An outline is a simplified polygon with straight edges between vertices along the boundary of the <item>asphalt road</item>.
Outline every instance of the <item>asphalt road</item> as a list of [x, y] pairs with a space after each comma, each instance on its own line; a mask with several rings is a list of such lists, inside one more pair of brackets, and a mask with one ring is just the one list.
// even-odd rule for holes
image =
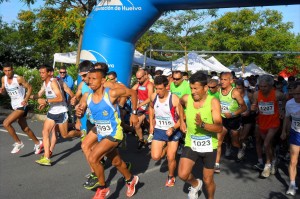
[[[84, 176], [90, 172], [80, 147], [80, 139], [66, 140], [60, 138], [53, 154], [52, 160], [53, 164], [51, 167], [41, 166], [34, 162], [41, 156], [33, 154], [33, 142], [28, 137], [23, 134], [18, 135], [26, 146], [17, 154], [11, 154], [13, 141], [4, 128], [0, 126], [0, 199], [85, 199], [92, 198], [96, 192], [84, 189], [82, 185], [86, 180]], [[255, 161], [255, 149], [247, 149], [248, 158], [242, 162], [236, 163], [233, 158], [228, 159], [222, 158], [221, 170], [220, 174], [215, 175], [215, 181], [217, 186], [215, 198], [220, 199], [264, 199], [268, 198], [277, 199], [293, 198], [294, 197], [284, 195], [288, 185], [288, 177], [287, 164], [282, 162], [277, 174], [265, 179], [259, 177], [259, 173], [251, 168]], [[174, 187], [168, 188], [164, 186], [167, 175], [167, 163], [164, 159], [158, 162], [151, 160], [149, 149], [145, 149], [140, 152], [136, 150], [136, 138], [132, 135], [127, 135], [127, 150], [120, 150], [123, 160], [132, 162], [132, 173], [140, 176], [140, 181], [137, 187], [137, 193], [132, 197], [136, 199], [180, 199], [187, 198], [188, 189], [189, 185], [184, 183], [178, 177]], [[108, 198], [112, 199], [119, 198], [121, 199], [126, 198], [126, 187], [120, 174], [107, 162], [105, 173], [111, 192]], [[28, 120], [29, 125], [38, 137], [41, 137], [42, 122], [38, 121]], [[202, 178], [200, 161], [198, 165], [194, 170], [195, 176]], [[14, 124], [18, 133], [22, 133], [18, 125]], [[206, 198], [205, 192], [200, 195], [200, 199]], [[299, 192], [295, 198], [300, 198]], [[298, 177], [298, 186], [300, 184]]]

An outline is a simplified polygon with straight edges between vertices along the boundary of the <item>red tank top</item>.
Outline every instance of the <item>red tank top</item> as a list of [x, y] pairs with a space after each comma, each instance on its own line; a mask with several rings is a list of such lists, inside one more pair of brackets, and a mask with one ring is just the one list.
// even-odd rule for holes
[[[140, 85], [138, 85], [137, 92], [138, 104], [139, 104], [148, 99], [149, 98], [148, 94], [148, 90], [147, 85], [152, 82], [150, 82], [149, 80], [143, 85], [138, 84]], [[145, 104], [147, 105], [144, 105], [138, 108], [138, 111], [141, 111], [147, 113], [148, 111], [148, 105], [150, 104]]]
[[278, 103], [276, 99], [276, 91], [274, 88], [267, 97], [263, 96], [264, 95], [260, 92], [262, 91], [258, 91], [258, 106], [259, 110], [258, 121], [259, 128], [263, 129], [276, 128], [280, 126], [279, 111]]

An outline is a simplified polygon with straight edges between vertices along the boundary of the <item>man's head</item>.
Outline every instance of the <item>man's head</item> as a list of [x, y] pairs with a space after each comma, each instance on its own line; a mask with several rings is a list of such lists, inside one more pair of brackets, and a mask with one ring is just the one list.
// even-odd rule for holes
[[219, 88], [218, 83], [219, 85], [219, 81], [215, 79], [210, 79], [208, 83], [208, 88], [212, 94], [216, 93], [217, 92]]
[[162, 70], [156, 70], [155, 73], [154, 78], [158, 76], [160, 76], [164, 73], [163, 72]]
[[174, 71], [172, 77], [173, 77], [173, 81], [175, 86], [179, 86], [183, 81], [183, 76], [181, 71]]
[[42, 80], [43, 81], [47, 81], [45, 80], [49, 79], [53, 77], [53, 71], [54, 71], [52, 67], [48, 65], [44, 64], [40, 66], [39, 69], [40, 76]]
[[3, 71], [6, 77], [7, 76], [8, 78], [12, 78], [14, 74], [13, 69], [13, 67], [11, 63], [5, 63], [3, 66]]
[[244, 92], [245, 86], [244, 85], [244, 81], [242, 80], [238, 80], [234, 83], [236, 84], [236, 88], [242, 95]]
[[91, 69], [89, 72], [88, 78], [89, 86], [93, 91], [95, 91], [100, 88], [101, 88], [101, 87], [106, 81], [106, 72], [102, 69]]
[[274, 81], [273, 77], [269, 75], [261, 75], [261, 77], [260, 75], [258, 79], [259, 85], [258, 83], [259, 87], [259, 88], [262, 93], [266, 95], [266, 94], [270, 94], [268, 93], [273, 89]]
[[297, 103], [300, 103], [300, 81], [296, 81], [291, 84], [292, 90], [292, 92], [291, 93]]
[[221, 88], [225, 89], [226, 88], [230, 87], [233, 82], [233, 78], [232, 73], [228, 72], [225, 72], [221, 74], [221, 79], [220, 77], [221, 81], [220, 79], [221, 84]]
[[65, 78], [67, 74], [67, 71], [65, 66], [61, 66], [63, 67], [60, 67], [59, 72], [61, 78]]
[[189, 75], [188, 72], [182, 72], [183, 78], [183, 80], [188, 80], [189, 79]]
[[109, 81], [115, 83], [117, 82], [117, 73], [113, 71], [112, 71], [108, 73], [107, 76], [107, 81]]
[[103, 62], [98, 62], [94, 64], [94, 68], [97, 69], [101, 69], [106, 73], [108, 73], [109, 69], [107, 64]]
[[143, 69], [139, 69], [136, 73], [136, 78], [139, 84], [142, 85], [147, 79], [145, 71]]
[[195, 102], [196, 101], [200, 101], [206, 94], [208, 89], [207, 82], [207, 75], [202, 73], [203, 72], [198, 71], [191, 76], [189, 80], [190, 81], [190, 85], [192, 96]]
[[93, 67], [94, 69], [94, 66], [92, 62], [88, 60], [86, 60], [82, 62], [79, 65], [79, 74], [84, 82], [87, 83], [88, 83], [88, 77], [89, 69], [90, 71]]
[[160, 97], [158, 98], [163, 98], [168, 91], [167, 89], [168, 81], [167, 77], [165, 76], [157, 76], [156, 78], [155, 76], [154, 83], [157, 95]]

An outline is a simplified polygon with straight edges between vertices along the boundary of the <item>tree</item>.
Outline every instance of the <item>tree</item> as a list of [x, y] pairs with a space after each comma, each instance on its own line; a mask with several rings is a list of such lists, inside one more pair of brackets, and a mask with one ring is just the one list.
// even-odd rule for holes
[[154, 25], [152, 29], [157, 30], [155, 31], [164, 33], [171, 38], [174, 42], [179, 44], [185, 53], [186, 61], [185, 59], [186, 65], [186, 71], [188, 71], [188, 67], [187, 52], [191, 41], [194, 35], [204, 30], [205, 30], [205, 26], [204, 21], [211, 17], [217, 17], [217, 9], [211, 9], [209, 10], [192, 10], [172, 12], [162, 16]]
[[[208, 36], [208, 45], [211, 50], [228, 51], [292, 51], [296, 49], [292, 45], [295, 40], [295, 36], [290, 31], [293, 25], [289, 22], [285, 23], [282, 22], [282, 14], [277, 11], [271, 10], [267, 10], [258, 12], [254, 9], [243, 9], [236, 12], [229, 12], [219, 18], [211, 23], [207, 32]], [[220, 55], [218, 58], [226, 64], [230, 64], [236, 62], [241, 61], [243, 65], [248, 64], [254, 61], [265, 69], [270, 72], [276, 72], [282, 67], [274, 63], [279, 63], [279, 60], [274, 60], [273, 55], [270, 54], [258, 55], [259, 54], [249, 55], [231, 54], [229, 55]]]

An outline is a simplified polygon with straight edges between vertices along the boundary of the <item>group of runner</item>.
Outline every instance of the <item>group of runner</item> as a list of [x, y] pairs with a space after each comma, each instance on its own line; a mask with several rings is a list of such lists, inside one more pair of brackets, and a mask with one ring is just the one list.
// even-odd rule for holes
[[[117, 81], [117, 73], [113, 72], [108, 73], [108, 66], [104, 63], [93, 63], [89, 61], [83, 61], [79, 66], [79, 75], [82, 80], [74, 94], [62, 80], [53, 77], [53, 68], [45, 65], [39, 68], [40, 75], [43, 82], [41, 90], [36, 94], [32, 94], [32, 88], [23, 77], [14, 74], [13, 67], [9, 64], [4, 65], [3, 70], [4, 74], [0, 93], [7, 92], [11, 99], [11, 104], [14, 110], [3, 122], [4, 127], [14, 139], [14, 147], [11, 153], [18, 153], [24, 146], [11, 124], [17, 120], [23, 130], [34, 142], [34, 152], [39, 155], [44, 147], [44, 154], [35, 163], [51, 166], [51, 157], [56, 141], [56, 131], [59, 131], [63, 138], [81, 137], [83, 151], [91, 172], [83, 186], [88, 189], [98, 188], [94, 199], [106, 198], [111, 190], [105, 184], [104, 166], [106, 158], [110, 159], [112, 163], [123, 176], [127, 186], [127, 197], [133, 196], [139, 180], [139, 176], [131, 174], [130, 170], [131, 164], [123, 161], [118, 151], [119, 145], [126, 141], [123, 129], [131, 129], [137, 136], [137, 149], [141, 150], [151, 143], [151, 158], [156, 161], [166, 156], [168, 163], [168, 175], [164, 186], [171, 187], [175, 185], [176, 168], [178, 164], [178, 177], [191, 185], [188, 195], [189, 199], [196, 199], [204, 183], [208, 198], [214, 198], [216, 187], [213, 177], [215, 173], [220, 173], [222, 168], [220, 163], [223, 143], [226, 145], [225, 156], [231, 156], [233, 146], [237, 148], [237, 162], [244, 159], [248, 137], [254, 131], [258, 162], [254, 167], [262, 171], [261, 176], [268, 177], [276, 172], [276, 157], [274, 150], [280, 138], [284, 140], [289, 136], [291, 161], [289, 166], [290, 184], [287, 194], [295, 195], [297, 188], [295, 182], [300, 146], [300, 83], [296, 81], [289, 84], [288, 93], [284, 93], [282, 89], [274, 88], [274, 78], [269, 75], [263, 75], [255, 79], [252, 90], [248, 80], [236, 79], [233, 73], [227, 72], [221, 73], [220, 77], [216, 76], [209, 76], [199, 71], [187, 78], [185, 73], [170, 70], [156, 71], [154, 81], [146, 69], [139, 69], [136, 73], [137, 82], [131, 89]], [[46, 119], [42, 130], [43, 140], [38, 140], [28, 126], [26, 122], [27, 104], [29, 99], [37, 100], [40, 110], [49, 105]], [[75, 107], [77, 119], [74, 125], [68, 124], [68, 109], [65, 97], [67, 93], [70, 97], [70, 103]], [[199, 158], [203, 163], [203, 181], [194, 177], [192, 170]], [[175, 162], [177, 153], [181, 154], [179, 163]], [[128, 125], [125, 121], [126, 113], [130, 115]], [[265, 163], [263, 161], [263, 150], [266, 154]], [[147, 139], [143, 138], [147, 131]], [[129, 100], [131, 105], [128, 109]]]

